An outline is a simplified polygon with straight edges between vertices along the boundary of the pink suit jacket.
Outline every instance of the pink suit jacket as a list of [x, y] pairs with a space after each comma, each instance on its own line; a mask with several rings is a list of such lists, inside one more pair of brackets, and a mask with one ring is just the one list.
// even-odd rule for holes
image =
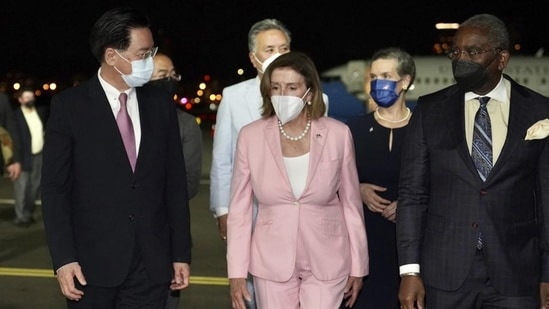
[[[330, 280], [349, 275], [359, 277], [368, 275], [368, 258], [366, 233], [352, 138], [348, 126], [334, 119], [325, 116], [311, 122], [309, 165], [306, 186], [298, 200], [294, 197], [283, 160], [277, 117], [256, 120], [241, 129], [238, 139], [231, 188], [231, 200], [228, 218], [228, 250], [227, 254], [229, 278], [246, 278], [248, 272], [255, 276], [274, 281], [283, 282], [288, 280], [294, 272], [298, 237], [302, 238], [305, 251], [309, 253], [309, 259], [312, 273], [318, 280]], [[252, 202], [254, 193], [258, 200], [258, 212], [256, 224], [252, 234]]]

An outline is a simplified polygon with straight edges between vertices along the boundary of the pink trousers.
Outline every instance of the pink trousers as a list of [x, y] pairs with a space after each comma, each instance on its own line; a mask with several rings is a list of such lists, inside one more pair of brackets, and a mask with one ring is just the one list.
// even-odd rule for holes
[[315, 278], [311, 271], [310, 264], [300, 238], [298, 242], [295, 271], [291, 278], [285, 282], [276, 282], [257, 277], [253, 278], [257, 307], [259, 309], [332, 309], [340, 307], [343, 297], [343, 291], [348, 280], [348, 276], [327, 281]]

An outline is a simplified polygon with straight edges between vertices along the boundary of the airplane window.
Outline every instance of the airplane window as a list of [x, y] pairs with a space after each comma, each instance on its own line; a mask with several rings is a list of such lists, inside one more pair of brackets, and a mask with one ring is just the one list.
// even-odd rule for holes
[[422, 82], [422, 81], [421, 77], [417, 77], [415, 81], [416, 83], [421, 84]]
[[541, 84], [545, 85], [547, 82], [548, 81], [544, 78], [541, 79]]
[[425, 81], [426, 84], [429, 84], [430, 83], [430, 79], [428, 78], [426, 78]]
[[443, 84], [448, 84], [449, 82], [448, 83], [448, 78], [444, 77], [446, 78], [443, 78]]
[[439, 82], [439, 78], [435, 78], [434, 81], [435, 84], [438, 84]]

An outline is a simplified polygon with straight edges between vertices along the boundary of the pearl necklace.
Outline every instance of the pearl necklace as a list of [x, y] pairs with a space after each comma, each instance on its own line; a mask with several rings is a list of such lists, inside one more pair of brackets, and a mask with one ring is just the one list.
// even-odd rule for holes
[[309, 116], [304, 130], [299, 136], [295, 137], [288, 135], [283, 128], [283, 126], [279, 119], [278, 123], [279, 129], [282, 135], [289, 140], [294, 141], [298, 141], [304, 138], [308, 131], [309, 131], [311, 125], [311, 121]]
[[407, 114], [402, 119], [398, 120], [390, 120], [383, 117], [381, 115], [379, 112], [379, 108], [378, 107], [375, 111], [376, 116], [380, 119], [390, 123], [398, 123], [407, 120], [411, 114], [411, 112], [409, 108], [405, 108], [407, 109]]

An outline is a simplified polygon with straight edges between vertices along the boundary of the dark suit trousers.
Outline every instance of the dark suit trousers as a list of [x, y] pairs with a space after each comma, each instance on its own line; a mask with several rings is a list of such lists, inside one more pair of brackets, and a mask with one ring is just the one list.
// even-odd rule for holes
[[447, 309], [516, 309], [539, 308], [539, 296], [535, 295], [522, 297], [512, 297], [503, 295], [496, 290], [490, 282], [484, 258], [481, 249], [476, 255], [469, 274], [464, 283], [460, 288], [455, 291], [446, 291], [437, 289], [426, 285], [426, 308]]
[[[84, 295], [79, 302], [67, 300], [67, 309], [156, 309], [163, 308], [165, 304], [167, 289], [169, 289], [169, 282], [153, 285], [148, 277], [141, 255], [141, 252], [136, 244], [130, 268], [127, 277], [120, 286], [114, 287], [104, 287], [89, 285], [82, 287], [75, 278], [76, 287], [84, 291]], [[85, 268], [83, 271], [85, 277]]]

